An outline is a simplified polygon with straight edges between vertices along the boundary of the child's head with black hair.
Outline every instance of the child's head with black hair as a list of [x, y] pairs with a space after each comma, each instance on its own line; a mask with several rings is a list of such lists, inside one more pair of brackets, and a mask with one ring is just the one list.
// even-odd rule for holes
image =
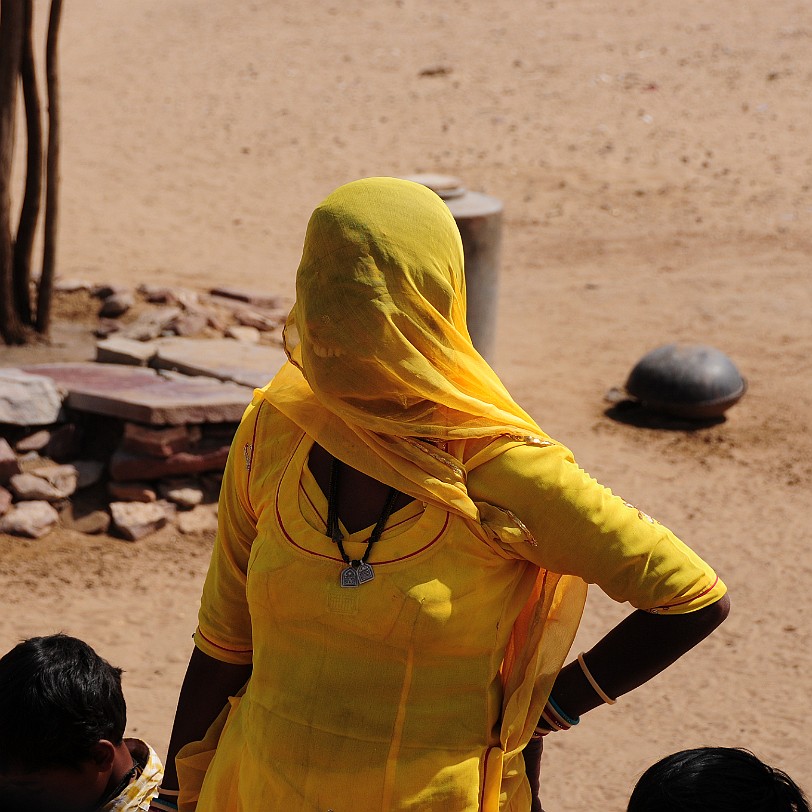
[[803, 792], [783, 771], [765, 764], [752, 753], [741, 748], [705, 747], [678, 752], [662, 759], [647, 769], [636, 784], [626, 812], [811, 812]]
[[0, 659], [0, 809], [18, 812], [88, 812], [96, 808], [130, 765], [123, 739], [126, 722], [126, 706], [121, 687], [121, 670], [112, 666], [81, 640], [61, 634], [32, 638], [19, 644]]

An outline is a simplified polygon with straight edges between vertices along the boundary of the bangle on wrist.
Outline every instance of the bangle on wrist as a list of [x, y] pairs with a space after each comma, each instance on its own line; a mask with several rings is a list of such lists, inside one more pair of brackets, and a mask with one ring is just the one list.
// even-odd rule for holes
[[584, 660], [584, 653], [582, 652], [577, 655], [577, 660], [584, 675], [595, 692], [602, 700], [605, 704], [614, 704], [617, 700], [608, 696], [604, 690], [600, 686], [595, 679], [588, 668]]
[[580, 721], [580, 716], [573, 717], [569, 716], [555, 701], [552, 696], [550, 696], [545, 707], [554, 713], [556, 717], [562, 721], [570, 727], [577, 725]]

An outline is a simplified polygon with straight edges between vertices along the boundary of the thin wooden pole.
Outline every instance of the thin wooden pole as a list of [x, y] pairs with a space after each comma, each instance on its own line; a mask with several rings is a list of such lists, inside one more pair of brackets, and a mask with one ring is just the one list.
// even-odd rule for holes
[[58, 209], [59, 159], [59, 99], [58, 95], [57, 46], [59, 25], [61, 16], [62, 0], [52, 0], [49, 19], [46, 48], [46, 80], [48, 100], [48, 119], [49, 123], [46, 165], [46, 186], [43, 243], [43, 261], [38, 294], [36, 327], [38, 332], [46, 335], [49, 331], [54, 272], [54, 264]]
[[40, 102], [36, 79], [32, 34], [33, 12], [33, 0], [24, 0], [25, 13], [22, 52], [20, 69], [26, 118], [27, 146], [27, 160], [25, 189], [14, 248], [13, 273], [14, 300], [18, 315], [24, 325], [32, 326], [31, 290], [31, 259], [37, 220], [39, 216], [42, 182], [42, 129], [40, 113]]
[[7, 344], [24, 343], [25, 333], [14, 305], [12, 280], [13, 256], [11, 229], [11, 209], [10, 186], [12, 161], [14, 146], [14, 124], [16, 112], [16, 93], [22, 50], [22, 39], [24, 27], [24, 9], [18, 0], [0, 0], [0, 333]]

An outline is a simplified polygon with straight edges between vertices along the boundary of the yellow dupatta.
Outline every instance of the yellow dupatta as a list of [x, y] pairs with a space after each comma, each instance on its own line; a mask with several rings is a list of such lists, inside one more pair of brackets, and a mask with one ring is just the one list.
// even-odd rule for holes
[[533, 420], [515, 403], [495, 373], [474, 348], [467, 329], [462, 244], [455, 221], [440, 197], [420, 184], [389, 178], [373, 178], [349, 183], [331, 194], [314, 212], [309, 222], [296, 284], [297, 298], [284, 330], [285, 348], [290, 361], [263, 391], [266, 399], [337, 457], [381, 481], [468, 518], [478, 519], [477, 510], [466, 493], [464, 471], [455, 457], [419, 440], [449, 441], [510, 435], [546, 437]]
[[[468, 519], [483, 532], [504, 537], [519, 533], [533, 541], [521, 518], [470, 497], [466, 487], [466, 441], [476, 440], [479, 461], [519, 443], [547, 444], [551, 440], [512, 398], [494, 371], [474, 348], [467, 329], [462, 244], [452, 213], [436, 194], [420, 184], [389, 178], [371, 178], [348, 183], [329, 195], [310, 217], [296, 283], [296, 302], [285, 325], [284, 340], [289, 361], [262, 391], [263, 397], [335, 457], [388, 485]], [[515, 625], [502, 670], [504, 692], [501, 749], [488, 757], [494, 762], [485, 786], [483, 809], [497, 810], [503, 758], [517, 754], [527, 743], [574, 636], [585, 601], [586, 586], [580, 579], [540, 571], [532, 594]]]

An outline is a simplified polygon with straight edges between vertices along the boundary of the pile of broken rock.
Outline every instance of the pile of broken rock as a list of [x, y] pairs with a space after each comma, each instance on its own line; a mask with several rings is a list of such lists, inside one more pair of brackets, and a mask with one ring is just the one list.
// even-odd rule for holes
[[[176, 313], [159, 312], [162, 308], [145, 309], [123, 329], [110, 330], [110, 317], [127, 312], [129, 300], [120, 290], [103, 298], [94, 360], [0, 367], [0, 532], [39, 539], [57, 525], [87, 533], [108, 533], [134, 541], [172, 521], [182, 533], [210, 533], [216, 525], [216, 504], [220, 480], [237, 424], [256, 387], [266, 384], [286, 358], [277, 340], [283, 309], [259, 306], [240, 291], [221, 289], [208, 297], [234, 303], [233, 312], [252, 313], [253, 325], [237, 324], [215, 332], [197, 293], [192, 305], [172, 305]], [[192, 330], [182, 316], [199, 315], [206, 330]], [[248, 326], [263, 335], [261, 341], [237, 328]], [[178, 331], [165, 319], [167, 315], [186, 329]], [[109, 306], [112, 295], [124, 300]]]

